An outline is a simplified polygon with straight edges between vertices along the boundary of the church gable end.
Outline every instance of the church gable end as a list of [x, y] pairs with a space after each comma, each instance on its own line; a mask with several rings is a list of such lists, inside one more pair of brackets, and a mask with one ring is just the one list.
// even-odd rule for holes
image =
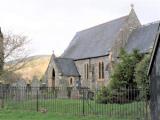
[[111, 49], [112, 53], [114, 58], [118, 57], [119, 52], [120, 48], [124, 48], [126, 45], [128, 41], [129, 36], [133, 33], [131, 32], [138, 27], [142, 26], [141, 25], [140, 21], [139, 21], [137, 16], [133, 8], [132, 7], [131, 11], [127, 17], [125, 24], [123, 27], [124, 28], [121, 28], [117, 36]]

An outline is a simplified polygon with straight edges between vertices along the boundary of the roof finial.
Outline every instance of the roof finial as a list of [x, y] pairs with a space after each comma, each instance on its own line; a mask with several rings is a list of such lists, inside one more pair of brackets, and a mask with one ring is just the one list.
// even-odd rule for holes
[[55, 54], [54, 49], [52, 52], [52, 57], [55, 58], [56, 57]]
[[134, 4], [133, 3], [130, 5], [132, 10], [133, 8], [134, 10]]

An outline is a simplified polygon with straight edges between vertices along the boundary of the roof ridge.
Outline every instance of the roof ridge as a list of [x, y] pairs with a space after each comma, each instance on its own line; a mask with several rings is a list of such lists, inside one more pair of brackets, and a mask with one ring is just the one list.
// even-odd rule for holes
[[65, 59], [74, 60], [72, 58], [68, 58], [58, 57], [55, 59]]
[[83, 32], [97, 27], [105, 24], [110, 23], [114, 21], [116, 21], [122, 19], [126, 17], [126, 18], [130, 15], [124, 15], [124, 16], [117, 18], [116, 18], [112, 20], [110, 20], [106, 22], [99, 24], [96, 25], [82, 30], [77, 32], [77, 34]]
[[132, 32], [133, 32], [140, 29], [147, 27], [151, 25], [152, 25], [160, 23], [160, 20], [152, 22], [145, 24], [144, 24], [135, 28]]
[[160, 23], [160, 20], [156, 20], [158, 21], [151, 22], [140, 26], [141, 27], [139, 28], [144, 27], [154, 24]]

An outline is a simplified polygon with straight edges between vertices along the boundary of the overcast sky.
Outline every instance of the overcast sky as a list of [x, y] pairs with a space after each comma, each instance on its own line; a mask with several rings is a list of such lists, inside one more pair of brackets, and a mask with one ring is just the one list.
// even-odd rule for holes
[[2, 29], [2, 32], [7, 32], [9, 31], [18, 34], [22, 34], [28, 36], [29, 39], [31, 39], [30, 47], [32, 51], [32, 55], [48, 54], [52, 54], [53, 49], [57, 56], [58, 55], [62, 54], [74, 36], [76, 32], [108, 21], [125, 15], [129, 14], [131, 8], [129, 4], [134, 4], [134, 8], [141, 23], [144, 24], [160, 20], [160, 0], [0, 0], [1, 5], [0, 10], [0, 25]]

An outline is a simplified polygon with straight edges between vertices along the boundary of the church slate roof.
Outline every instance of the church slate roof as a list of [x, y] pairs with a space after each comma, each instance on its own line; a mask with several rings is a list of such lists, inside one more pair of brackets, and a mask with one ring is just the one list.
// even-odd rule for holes
[[94, 27], [78, 32], [73, 39], [68, 47], [61, 56], [62, 57], [67, 58], [71, 58], [75, 60], [77, 59], [81, 59], [86, 58], [95, 57], [107, 55], [114, 43], [115, 38], [116, 38], [118, 33], [125, 23], [128, 17], [129, 16], [125, 16], [111, 21]]
[[61, 74], [62, 72], [62, 76], [72, 76], [79, 77], [80, 75], [77, 69], [73, 60], [72, 59], [64, 58], [55, 58], [54, 60], [58, 69], [60, 72]]
[[149, 25], [144, 25], [140, 27], [135, 29], [131, 34], [125, 47], [126, 51], [131, 52], [134, 48], [135, 50], [135, 48], [140, 50], [140, 52], [145, 53], [149, 52], [150, 49], [153, 48], [154, 41], [156, 37], [157, 32], [158, 30], [159, 22], [154, 22], [156, 23], [147, 24]]

